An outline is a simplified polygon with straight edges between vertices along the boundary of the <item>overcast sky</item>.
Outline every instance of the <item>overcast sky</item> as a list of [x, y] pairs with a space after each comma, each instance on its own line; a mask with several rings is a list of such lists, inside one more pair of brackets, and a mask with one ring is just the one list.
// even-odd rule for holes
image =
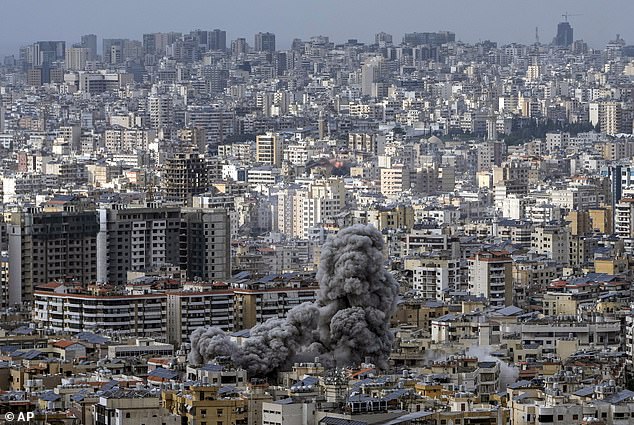
[[148, 32], [177, 31], [186, 32], [192, 29], [209, 29], [218, 28], [226, 30], [228, 41], [243, 36], [253, 45], [253, 34], [260, 31], [276, 32], [278, 48], [288, 48], [293, 37], [307, 38], [313, 35], [329, 35], [336, 43], [353, 37], [365, 42], [372, 41], [376, 32], [384, 31], [394, 35], [399, 42], [404, 32], [448, 30], [454, 31], [458, 40], [469, 42], [488, 39], [502, 43], [514, 41], [531, 44], [535, 38], [535, 28], [539, 26], [539, 34], [541, 42], [550, 42], [555, 34], [557, 23], [562, 20], [562, 13], [579, 14], [570, 17], [575, 39], [583, 39], [592, 47], [601, 48], [618, 33], [630, 44], [634, 44], [634, 26], [630, 23], [634, 12], [634, 0], [273, 0], [102, 0], [0, 0], [0, 54], [16, 53], [18, 46], [40, 40], [64, 40], [75, 43], [83, 33], [97, 33], [100, 50], [102, 38], [130, 38], [141, 39], [142, 34]]

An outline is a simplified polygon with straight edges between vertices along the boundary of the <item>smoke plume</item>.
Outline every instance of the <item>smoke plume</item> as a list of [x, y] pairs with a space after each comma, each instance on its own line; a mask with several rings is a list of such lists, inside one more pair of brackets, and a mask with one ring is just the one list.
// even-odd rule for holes
[[394, 338], [389, 328], [389, 318], [395, 309], [398, 293], [398, 284], [383, 266], [383, 241], [381, 233], [371, 226], [356, 225], [342, 230], [335, 237], [330, 237], [322, 248], [321, 260], [317, 274], [320, 290], [316, 303], [305, 303], [290, 310], [285, 319], [271, 319], [251, 329], [250, 336], [241, 347], [234, 345], [220, 329], [210, 327], [197, 329], [191, 336], [190, 362], [200, 364], [219, 356], [230, 355], [235, 364], [247, 370], [250, 374], [258, 376], [266, 375], [289, 363], [296, 356], [317, 355], [326, 366], [357, 364], [368, 358], [379, 367], [386, 367]]
[[514, 366], [502, 361], [498, 358], [491, 355], [491, 350], [487, 347], [473, 345], [467, 350], [466, 354], [470, 356], [475, 357], [480, 361], [493, 362], [497, 362], [500, 367], [500, 389], [505, 390], [511, 384], [516, 382], [519, 376], [519, 370]]
[[189, 360], [195, 364], [200, 364], [207, 359], [219, 356], [230, 356], [235, 352], [237, 347], [225, 333], [222, 329], [214, 327], [202, 327], [193, 331], [190, 337], [191, 345], [191, 350], [189, 356]]

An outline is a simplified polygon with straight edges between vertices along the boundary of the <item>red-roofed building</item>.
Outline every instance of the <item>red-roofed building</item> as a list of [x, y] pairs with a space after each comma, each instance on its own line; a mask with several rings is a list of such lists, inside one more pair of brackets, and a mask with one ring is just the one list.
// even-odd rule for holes
[[86, 358], [87, 354], [86, 351], [86, 347], [82, 344], [76, 341], [66, 340], [60, 340], [50, 344], [51, 347], [56, 354], [59, 354], [59, 357], [63, 360], [70, 361], [83, 358]]

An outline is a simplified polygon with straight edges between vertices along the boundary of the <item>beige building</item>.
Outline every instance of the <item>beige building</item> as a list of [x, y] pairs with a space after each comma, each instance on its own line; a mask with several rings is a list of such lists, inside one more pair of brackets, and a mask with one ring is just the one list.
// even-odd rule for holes
[[534, 228], [532, 232], [531, 243], [531, 250], [537, 254], [544, 255], [548, 258], [566, 265], [570, 262], [570, 243], [568, 230], [564, 227], [545, 225], [541, 225]]
[[452, 258], [448, 250], [443, 252], [433, 252], [427, 255], [413, 258], [410, 263], [419, 263], [413, 267], [413, 288], [417, 295], [424, 299], [444, 299], [443, 293], [448, 290], [456, 290], [460, 288], [461, 273], [460, 272], [460, 260]]
[[268, 132], [265, 134], [256, 136], [256, 162], [261, 164], [270, 165], [277, 167], [281, 167], [282, 161], [282, 140], [280, 135], [276, 133]]
[[474, 295], [486, 297], [492, 306], [506, 306], [511, 305], [513, 301], [512, 284], [512, 260], [507, 251], [480, 251], [468, 260], [469, 268], [469, 292]]
[[409, 168], [401, 164], [397, 164], [389, 168], [381, 168], [380, 179], [381, 193], [387, 197], [397, 197], [403, 193], [411, 189], [411, 172]]
[[247, 423], [250, 417], [248, 410], [248, 399], [238, 396], [218, 395], [219, 386], [197, 385], [180, 392], [173, 390], [166, 390], [161, 393], [161, 405], [174, 415], [179, 416], [179, 424], [183, 423], [192, 424], [223, 425]]

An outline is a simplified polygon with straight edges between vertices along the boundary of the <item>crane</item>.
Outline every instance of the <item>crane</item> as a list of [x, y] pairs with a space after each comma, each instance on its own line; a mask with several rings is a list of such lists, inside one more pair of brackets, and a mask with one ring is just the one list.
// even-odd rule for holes
[[578, 16], [582, 16], [582, 14], [570, 14], [567, 12], [565, 12], [565, 13], [561, 15], [565, 20], [565, 22], [568, 22], [568, 18], [571, 17]]

